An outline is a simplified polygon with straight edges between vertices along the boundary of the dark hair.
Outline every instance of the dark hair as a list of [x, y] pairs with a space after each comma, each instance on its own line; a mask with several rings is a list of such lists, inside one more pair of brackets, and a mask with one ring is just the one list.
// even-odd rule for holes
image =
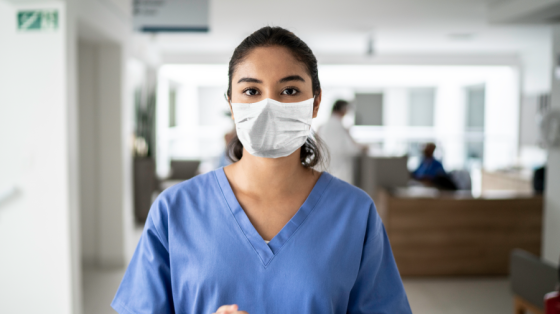
[[[267, 26], [256, 31], [243, 40], [234, 51], [229, 63], [228, 78], [229, 76], [227, 95], [229, 100], [231, 100], [232, 92], [232, 78], [237, 66], [253, 49], [261, 47], [271, 47], [275, 46], [287, 48], [298, 61], [302, 62], [311, 78], [313, 96], [319, 95], [321, 90], [318, 74], [317, 60], [310, 48], [301, 39], [291, 32], [281, 27], [273, 27]], [[308, 168], [314, 167], [325, 163], [325, 154], [324, 145], [317, 135], [313, 134], [306, 141], [301, 149], [300, 158], [302, 165]], [[234, 162], [242, 159], [243, 149], [243, 145], [236, 135], [227, 146], [227, 156]]]
[[346, 108], [349, 104], [347, 101], [343, 100], [337, 100], [334, 104], [332, 110], [332, 112], [340, 112]]

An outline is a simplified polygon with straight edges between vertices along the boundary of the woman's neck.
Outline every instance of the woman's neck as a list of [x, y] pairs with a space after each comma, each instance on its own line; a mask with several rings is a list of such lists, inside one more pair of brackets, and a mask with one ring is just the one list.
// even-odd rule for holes
[[283, 195], [291, 193], [301, 188], [301, 184], [305, 184], [319, 174], [303, 166], [300, 160], [300, 148], [289, 156], [278, 158], [265, 158], [252, 156], [244, 149], [242, 159], [226, 168], [225, 170], [229, 180], [236, 188], [244, 193], [252, 194], [260, 196]]

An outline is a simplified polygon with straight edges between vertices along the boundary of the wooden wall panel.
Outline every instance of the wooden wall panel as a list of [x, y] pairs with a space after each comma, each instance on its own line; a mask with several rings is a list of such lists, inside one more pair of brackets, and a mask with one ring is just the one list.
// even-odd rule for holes
[[509, 255], [514, 248], [521, 248], [539, 256], [541, 247], [542, 219], [543, 202], [541, 196], [495, 199], [455, 198], [451, 197], [431, 198], [397, 198], [383, 191], [378, 198], [378, 209], [386, 227], [396, 261], [402, 276], [508, 275]]

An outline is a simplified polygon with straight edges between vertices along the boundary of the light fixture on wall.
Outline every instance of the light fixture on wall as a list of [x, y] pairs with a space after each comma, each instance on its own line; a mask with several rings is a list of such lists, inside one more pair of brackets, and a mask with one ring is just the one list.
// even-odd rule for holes
[[5, 202], [6, 202], [17, 194], [18, 194], [19, 191], [16, 185], [13, 185], [3, 188], [0, 189], [0, 205], [1, 205]]
[[557, 80], [560, 80], [560, 53], [556, 58], [556, 62], [554, 70], [554, 75]]
[[560, 147], [560, 111], [556, 110], [550, 110], [544, 117], [541, 124], [541, 136], [547, 148], [556, 148]]
[[474, 33], [468, 32], [458, 32], [454, 33], [449, 33], [448, 36], [449, 39], [455, 41], [469, 41], [474, 39], [475, 35]]
[[373, 31], [370, 31], [367, 38], [367, 46], [366, 55], [369, 57], [373, 57], [375, 54], [375, 40]]

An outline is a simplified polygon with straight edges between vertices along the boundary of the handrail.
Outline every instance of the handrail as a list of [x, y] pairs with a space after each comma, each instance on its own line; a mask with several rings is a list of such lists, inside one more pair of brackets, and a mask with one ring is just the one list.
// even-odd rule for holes
[[7, 200], [11, 197], [17, 194], [18, 190], [16, 186], [14, 185], [10, 186], [10, 187], [0, 190], [0, 204]]

